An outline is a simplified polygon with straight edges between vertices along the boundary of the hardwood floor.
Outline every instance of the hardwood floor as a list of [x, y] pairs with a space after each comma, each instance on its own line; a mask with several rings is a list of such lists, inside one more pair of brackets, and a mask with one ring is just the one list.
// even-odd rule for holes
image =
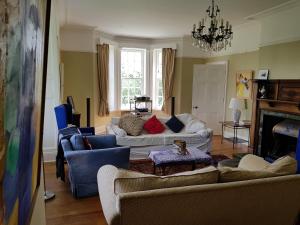
[[[100, 202], [98, 196], [88, 198], [80, 199], [75, 199], [71, 194], [68, 181], [65, 183], [57, 179], [55, 173], [55, 163], [45, 163], [45, 172], [46, 186], [47, 190], [53, 191], [56, 195], [55, 199], [46, 202], [46, 213], [47, 225], [62, 225], [60, 224], [69, 225], [106, 225], [105, 219], [102, 212]], [[212, 154], [223, 154], [231, 158], [233, 153], [242, 152], [247, 152], [248, 150], [247, 146], [243, 145], [236, 145], [236, 147], [233, 151], [232, 147], [232, 143], [225, 140], [221, 145], [220, 136], [215, 136], [213, 139], [213, 145]]]

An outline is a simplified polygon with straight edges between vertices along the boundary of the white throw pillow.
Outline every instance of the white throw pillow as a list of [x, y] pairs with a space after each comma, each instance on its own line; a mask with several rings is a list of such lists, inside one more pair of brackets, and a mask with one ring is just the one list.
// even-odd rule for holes
[[202, 122], [202, 121], [195, 119], [190, 120], [186, 125], [185, 130], [188, 133], [195, 133], [205, 128], [205, 123]]
[[112, 124], [111, 127], [111, 128], [115, 134], [116, 135], [120, 137], [124, 137], [128, 135], [127, 134], [125, 130], [123, 129], [122, 129], [116, 125]]
[[180, 114], [175, 116], [186, 126], [190, 121], [194, 119], [192, 115], [188, 113], [183, 113], [185, 114]]

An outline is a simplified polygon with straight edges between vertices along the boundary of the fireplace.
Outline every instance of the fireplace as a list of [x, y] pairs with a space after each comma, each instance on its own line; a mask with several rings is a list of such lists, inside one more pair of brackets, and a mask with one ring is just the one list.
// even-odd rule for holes
[[300, 115], [295, 115], [286, 113], [270, 111], [266, 110], [262, 110], [260, 114], [259, 127], [259, 136], [258, 147], [256, 151], [256, 154], [262, 157], [271, 162], [285, 155], [290, 155], [294, 157], [296, 156], [296, 151], [297, 147], [298, 137], [300, 126]]
[[[296, 158], [299, 162], [299, 173], [300, 171], [300, 141], [298, 137], [300, 126], [300, 79], [296, 80], [270, 80], [266, 81], [256, 80], [253, 81], [253, 94], [252, 117], [251, 136], [250, 134], [251, 146], [253, 149], [253, 153], [265, 158], [269, 161], [272, 161], [284, 155], [290, 154]], [[266, 89], [266, 94], [262, 97], [259, 90]]]

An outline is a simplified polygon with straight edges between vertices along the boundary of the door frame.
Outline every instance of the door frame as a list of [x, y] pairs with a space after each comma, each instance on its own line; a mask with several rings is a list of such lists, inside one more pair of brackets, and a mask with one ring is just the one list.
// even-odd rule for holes
[[218, 61], [206, 63], [204, 65], [218, 64], [225, 65], [225, 81], [224, 96], [226, 97], [224, 97], [223, 114], [223, 121], [225, 121], [226, 117], [226, 110], [227, 94], [228, 78], [229, 69], [228, 64], [228, 60], [223, 60], [225, 61]]

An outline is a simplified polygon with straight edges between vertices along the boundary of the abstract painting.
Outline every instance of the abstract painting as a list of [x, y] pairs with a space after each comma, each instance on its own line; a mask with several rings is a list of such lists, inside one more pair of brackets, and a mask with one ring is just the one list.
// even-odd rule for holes
[[242, 99], [250, 99], [251, 97], [252, 85], [253, 71], [249, 70], [244, 70], [246, 71], [241, 71], [237, 72], [236, 77], [236, 97]]
[[41, 151], [40, 146], [42, 140], [40, 134], [42, 103], [42, 83], [45, 76], [43, 72], [44, 54], [46, 12], [47, 4], [47, 0], [6, 0], [1, 2], [0, 19], [0, 40], [0, 117], [0, 201], [0, 224], [9, 225], [25, 225], [29, 223], [32, 209], [39, 184]]

